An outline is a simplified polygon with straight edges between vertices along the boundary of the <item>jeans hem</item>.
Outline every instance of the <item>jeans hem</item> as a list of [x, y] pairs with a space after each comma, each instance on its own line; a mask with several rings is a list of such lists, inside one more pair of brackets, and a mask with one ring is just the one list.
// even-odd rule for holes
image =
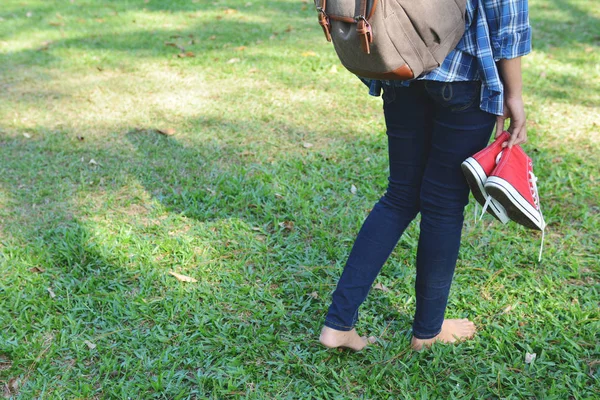
[[352, 326], [346, 326], [342, 325], [326, 320], [325, 321], [324, 325], [330, 328], [340, 331], [350, 331], [355, 328]]
[[417, 339], [424, 340], [431, 339], [440, 334], [441, 332], [441, 327], [440, 329], [437, 333], [433, 334], [420, 334], [416, 332], [413, 329], [413, 337]]

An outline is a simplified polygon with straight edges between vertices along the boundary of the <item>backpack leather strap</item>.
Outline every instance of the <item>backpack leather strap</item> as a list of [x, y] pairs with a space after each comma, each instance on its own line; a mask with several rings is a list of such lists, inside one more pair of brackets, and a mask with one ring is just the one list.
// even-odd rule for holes
[[370, 54], [370, 45], [373, 41], [373, 35], [371, 26], [367, 20], [367, 0], [361, 0], [359, 11], [360, 13], [355, 19], [357, 23], [357, 34], [359, 38], [360, 42], [362, 48], [365, 53]]
[[327, 0], [322, 0], [321, 5], [321, 7], [317, 7], [317, 10], [319, 13], [318, 19], [326, 38], [328, 42], [331, 42], [331, 25], [329, 17], [326, 13], [326, 8]]

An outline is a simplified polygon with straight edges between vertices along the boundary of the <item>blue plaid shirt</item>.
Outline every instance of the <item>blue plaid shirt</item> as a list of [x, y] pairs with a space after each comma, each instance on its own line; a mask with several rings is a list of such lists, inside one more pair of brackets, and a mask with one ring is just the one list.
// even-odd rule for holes
[[[468, 0], [466, 10], [466, 31], [456, 48], [447, 56], [441, 66], [432, 71], [421, 76], [416, 79], [447, 82], [458, 81], [471, 81], [478, 80], [482, 81], [480, 108], [487, 112], [501, 116], [503, 112], [503, 85], [495, 62], [501, 59], [510, 59], [528, 54], [531, 50], [531, 28], [529, 24], [528, 7], [528, 0]], [[367, 80], [361, 78], [370, 89], [369, 93], [374, 96], [380, 96], [382, 85], [400, 85], [407, 86], [411, 82], [393, 81]]]

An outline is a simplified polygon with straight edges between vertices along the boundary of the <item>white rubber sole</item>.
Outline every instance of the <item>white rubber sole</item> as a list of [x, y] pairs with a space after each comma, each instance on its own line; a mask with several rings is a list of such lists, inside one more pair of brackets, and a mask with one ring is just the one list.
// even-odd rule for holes
[[543, 231], [545, 227], [545, 223], [541, 212], [534, 207], [507, 181], [495, 176], [488, 178], [484, 186], [488, 193], [504, 207], [510, 219], [526, 227]]
[[[484, 185], [488, 178], [478, 162], [473, 158], [469, 156], [461, 165], [464, 174], [475, 198], [484, 207], [488, 194], [484, 186]], [[506, 224], [510, 219], [504, 207], [499, 202], [492, 198], [486, 210], [502, 223]]]

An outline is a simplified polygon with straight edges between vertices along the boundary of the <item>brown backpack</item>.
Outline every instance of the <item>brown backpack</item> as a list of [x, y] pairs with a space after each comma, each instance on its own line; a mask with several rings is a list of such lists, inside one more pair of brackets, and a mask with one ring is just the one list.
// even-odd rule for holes
[[319, 22], [328, 41], [333, 41], [334, 47], [343, 65], [354, 74], [367, 78], [390, 80], [406, 80], [415, 78], [438, 67], [459, 42], [465, 30], [465, 16], [466, 0], [314, 0], [319, 14]]

